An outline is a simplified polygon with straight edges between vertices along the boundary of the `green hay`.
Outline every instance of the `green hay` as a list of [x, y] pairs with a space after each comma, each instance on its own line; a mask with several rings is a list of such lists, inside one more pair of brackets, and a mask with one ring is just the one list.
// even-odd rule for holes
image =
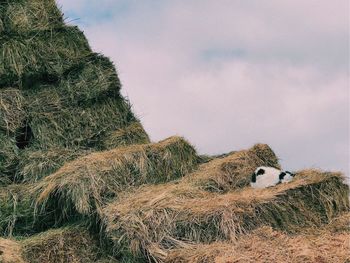
[[145, 258], [149, 257], [155, 260], [162, 260], [166, 258], [169, 250], [184, 247], [192, 243], [209, 243], [221, 240], [233, 241], [239, 236], [255, 229], [260, 226], [269, 225], [276, 229], [291, 232], [301, 232], [310, 227], [320, 227], [342, 212], [349, 210], [349, 187], [344, 184], [340, 174], [334, 173], [323, 173], [313, 170], [300, 172], [293, 182], [266, 189], [259, 190], [248, 188], [224, 194], [206, 192], [181, 183], [155, 186], [147, 186], [120, 199], [108, 205], [103, 211], [107, 228], [106, 233], [114, 242], [116, 254], [133, 254], [138, 257], [143, 254]]
[[57, 171], [61, 167], [67, 162], [71, 161], [81, 156], [91, 153], [90, 151], [84, 150], [71, 149], [61, 148], [52, 148], [49, 150], [44, 151], [40, 150], [26, 149], [20, 153], [19, 163], [18, 164], [16, 176], [16, 181], [19, 181], [23, 183], [33, 183], [38, 181], [50, 174]]
[[77, 214], [90, 217], [96, 213], [99, 213], [102, 206], [109, 200], [116, 197], [121, 192], [133, 187], [143, 184], [154, 184], [176, 179], [195, 169], [197, 165], [197, 158], [195, 150], [183, 138], [173, 137], [156, 144], [136, 145], [88, 155], [65, 165], [58, 171], [39, 182], [35, 190], [38, 197], [37, 202], [38, 209], [44, 213], [53, 206], [61, 215], [63, 219]]
[[77, 105], [78, 106], [96, 103], [104, 100], [109, 97], [118, 97], [121, 86], [116, 70], [112, 62], [107, 58], [98, 54], [92, 54], [83, 60], [81, 60], [66, 72], [58, 86], [56, 87], [61, 96], [65, 101], [65, 103], [71, 106]]
[[0, 25], [3, 25], [0, 28], [0, 33], [5, 34], [3, 33], [12, 32], [25, 33], [29, 31], [47, 30], [63, 26], [63, 22], [62, 15], [61, 11], [58, 9], [54, 0], [28, 0], [6, 1], [2, 0], [0, 3]]
[[24, 102], [25, 102], [20, 90], [16, 89], [5, 89], [0, 91], [0, 130], [1, 130], [8, 134], [14, 134], [23, 124], [26, 118], [26, 114], [24, 108]]
[[131, 122], [137, 121], [132, 113], [129, 103], [121, 97], [107, 99], [103, 102], [94, 104], [89, 107], [64, 107], [61, 101], [61, 97], [54, 93], [47, 92], [39, 95], [31, 103], [28, 107], [28, 113], [29, 119], [28, 123], [33, 133], [33, 144], [37, 148], [43, 149], [58, 148], [86, 148], [103, 149], [103, 140], [107, 132], [122, 128], [126, 126]]
[[24, 185], [12, 185], [5, 187], [0, 187], [0, 236], [11, 236], [21, 234], [29, 234], [33, 233], [34, 217], [34, 209], [32, 203], [33, 203], [30, 194], [30, 190], [31, 186], [23, 184]]
[[32, 88], [33, 83], [40, 81], [50, 82], [52, 76], [60, 76], [68, 69], [79, 59], [87, 55], [91, 52], [87, 41], [83, 33], [76, 27], [70, 27], [66, 26], [55, 30], [47, 31], [32, 31], [25, 36], [5, 35], [0, 35], [0, 86], [9, 86], [17, 84], [26, 88]]
[[15, 140], [9, 136], [0, 131], [0, 186], [9, 184], [12, 181], [15, 170], [18, 163], [18, 149], [15, 143]]
[[119, 129], [113, 132], [109, 133], [104, 141], [105, 148], [107, 149], [111, 149], [122, 146], [126, 146], [134, 144], [145, 144], [150, 143], [150, 141], [149, 137], [142, 126], [139, 122], [135, 122], [124, 128]]

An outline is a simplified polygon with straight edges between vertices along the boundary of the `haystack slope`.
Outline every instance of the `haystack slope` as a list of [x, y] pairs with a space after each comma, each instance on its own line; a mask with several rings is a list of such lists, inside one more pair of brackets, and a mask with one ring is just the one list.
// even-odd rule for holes
[[172, 137], [168, 139], [154, 144], [135, 145], [126, 147], [117, 148], [113, 150], [91, 154], [68, 163], [55, 173], [47, 177], [38, 183], [35, 189], [38, 197], [36, 202], [41, 208], [41, 210], [51, 206], [51, 202], [56, 202], [55, 209], [62, 212], [62, 217], [76, 213], [84, 215], [89, 215], [99, 210], [104, 205], [107, 200], [117, 196], [120, 192], [142, 184], [154, 184], [169, 181], [179, 178], [192, 171], [197, 167], [198, 159], [195, 149], [186, 141], [182, 138], [178, 137]]
[[[349, 259], [343, 250], [349, 247], [344, 243], [348, 236], [342, 226], [333, 228], [324, 226], [341, 213], [349, 210], [349, 188], [345, 185], [341, 174], [311, 170], [300, 171], [293, 182], [266, 189], [256, 190], [249, 188], [250, 175], [258, 166], [271, 166], [279, 168], [278, 159], [268, 145], [258, 144], [250, 149], [215, 157], [199, 157], [193, 147], [183, 138], [173, 137], [158, 143], [152, 143], [137, 117], [133, 113], [129, 101], [120, 94], [121, 84], [115, 67], [109, 59], [92, 51], [83, 33], [77, 27], [65, 25], [62, 14], [54, 0], [0, 0], [0, 235], [10, 239], [0, 239], [0, 262], [10, 263], [67, 262], [137, 262], [253, 262], [278, 260], [284, 262], [290, 259], [321, 262], [327, 260], [336, 262]], [[281, 243], [291, 243], [291, 249], [283, 251]], [[323, 257], [318, 256], [320, 250], [333, 252]], [[251, 240], [260, 246], [260, 250], [251, 246]], [[272, 245], [278, 248], [271, 252]], [[308, 249], [306, 254], [301, 245]]]
[[[150, 142], [147, 134], [138, 120], [132, 112], [130, 103], [120, 94], [121, 84], [114, 65], [109, 59], [92, 51], [85, 36], [77, 27], [69, 26], [64, 23], [63, 17], [54, 0], [2, 0], [0, 4], [0, 185], [6, 185], [16, 182], [35, 182], [59, 169], [64, 163], [91, 152], [111, 149], [120, 146]], [[69, 152], [58, 157], [53, 153]]]
[[303, 233], [295, 235], [289, 235], [283, 232], [274, 230], [270, 227], [262, 227], [232, 243], [226, 242], [207, 244], [189, 245], [183, 248], [172, 250], [164, 262], [171, 263], [254, 263], [270, 262], [283, 263], [287, 262], [300, 263], [318, 263], [323, 262], [342, 263], [350, 261], [350, 226], [349, 228], [350, 216], [348, 212], [334, 219], [328, 224], [319, 229], [308, 230]]
[[265, 225], [293, 233], [312, 227], [319, 227], [328, 222], [340, 213], [349, 209], [349, 187], [343, 183], [342, 175], [338, 173], [330, 173], [313, 170], [306, 170], [298, 173], [294, 181], [271, 188], [258, 190], [248, 187], [241, 190], [231, 191], [223, 194], [208, 192], [204, 190], [196, 189], [187, 184], [172, 184], [144, 187], [137, 192], [126, 196], [122, 199], [107, 206], [104, 211], [107, 235], [114, 241], [117, 251], [126, 251], [137, 256], [141, 254], [159, 261], [165, 260], [170, 249], [186, 246], [190, 243], [209, 243], [220, 240], [234, 240], [260, 226]]
[[0, 263], [60, 263], [64, 262], [68, 263], [117, 263], [118, 261], [107, 255], [105, 251], [101, 250], [99, 247], [98, 239], [90, 234], [85, 228], [78, 226], [68, 226], [66, 227], [47, 231], [29, 238], [20, 239], [16, 241], [7, 239], [0, 239]]

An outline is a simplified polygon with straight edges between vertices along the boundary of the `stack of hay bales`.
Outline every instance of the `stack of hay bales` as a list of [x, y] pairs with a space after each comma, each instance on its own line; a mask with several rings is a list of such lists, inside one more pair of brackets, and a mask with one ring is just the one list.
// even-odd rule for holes
[[192, 245], [171, 251], [165, 262], [170, 263], [223, 263], [234, 262], [238, 263], [255, 262], [273, 262], [282, 263], [289, 262], [302, 263], [307, 262], [312, 263], [325, 262], [340, 263], [349, 262], [350, 258], [350, 214], [347, 213], [334, 219], [321, 230], [317, 229], [311, 229], [297, 235], [289, 235], [281, 231], [274, 230], [270, 227], [262, 227], [244, 236], [235, 243], [223, 242], [215, 242], [211, 244], [200, 244]]
[[149, 139], [136, 117], [132, 114], [129, 102], [120, 95], [120, 82], [113, 64], [108, 58], [92, 52], [84, 35], [77, 27], [65, 25], [61, 13], [54, 0], [21, 0], [15, 1], [5, 0], [0, 2], [0, 159], [0, 184], [4, 185], [14, 181], [19, 182], [23, 181], [30, 182], [36, 181], [57, 170], [64, 162], [97, 150], [104, 150], [136, 143], [148, 143]]
[[[257, 262], [261, 259], [266, 262], [275, 260], [262, 253], [273, 246], [280, 250], [268, 253], [283, 263], [292, 258], [296, 262], [347, 261], [350, 256], [336, 249], [349, 239], [349, 230], [345, 226], [343, 213], [349, 210], [349, 187], [345, 185], [341, 174], [311, 170], [300, 171], [292, 182], [267, 189], [253, 189], [249, 187], [251, 173], [259, 166], [270, 166], [280, 168], [277, 157], [268, 145], [258, 144], [251, 148], [216, 157], [200, 158], [193, 147], [181, 137], [172, 137], [158, 143], [151, 143], [139, 120], [133, 115], [129, 102], [119, 94], [121, 85], [114, 66], [107, 57], [92, 52], [84, 35], [78, 28], [65, 25], [60, 11], [53, 0], [0, 0], [0, 238], [0, 262], [8, 263], [59, 262], [189, 262]], [[317, 257], [321, 248], [330, 249], [337, 255], [322, 258]], [[251, 254], [251, 239], [261, 246], [260, 253]], [[296, 246], [287, 253], [281, 252], [286, 241]], [[312, 253], [302, 255], [299, 244], [306, 246]], [[319, 237], [319, 233], [332, 240], [327, 244]], [[307, 232], [309, 242], [301, 243]], [[338, 215], [340, 224], [331, 223]], [[316, 245], [314, 251], [311, 243]]]
[[260, 227], [267, 226], [291, 233], [300, 233], [306, 229], [318, 227], [330, 222], [334, 217], [349, 210], [349, 187], [343, 183], [342, 175], [338, 173], [331, 173], [314, 170], [307, 170], [298, 172], [296, 178], [291, 183], [278, 185], [276, 187], [258, 190], [247, 187], [239, 189], [233, 189], [226, 192], [214, 192], [206, 190], [196, 183], [202, 172], [205, 179], [212, 168], [209, 162], [197, 172], [184, 178], [179, 182], [153, 186], [146, 186], [133, 193], [125, 193], [123, 197], [118, 200], [107, 205], [103, 211], [107, 235], [115, 243], [115, 253], [124, 257], [139, 258], [146, 257], [158, 262], [166, 261], [173, 250], [185, 248], [192, 244], [210, 244], [217, 241], [232, 242]]
[[93, 263], [117, 263], [117, 261], [106, 254], [106, 252], [99, 248], [99, 245], [95, 238], [82, 226], [70, 226], [52, 230], [17, 241], [6, 239], [0, 239], [0, 262], [5, 263], [33, 263], [54, 262]]

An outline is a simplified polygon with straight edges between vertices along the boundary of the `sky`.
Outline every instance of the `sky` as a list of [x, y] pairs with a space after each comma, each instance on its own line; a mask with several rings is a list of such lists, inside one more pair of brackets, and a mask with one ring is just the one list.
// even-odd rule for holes
[[161, 0], [58, 0], [68, 23], [79, 26], [85, 33], [94, 51], [110, 57], [115, 64], [123, 85], [122, 92], [131, 102], [136, 113], [154, 142], [173, 135], [183, 136], [191, 142], [201, 154], [217, 154], [248, 148], [259, 142], [269, 144], [280, 158], [284, 169], [295, 171], [306, 168], [319, 168], [327, 170], [339, 170], [349, 174], [349, 0], [322, 1], [318, 0]]

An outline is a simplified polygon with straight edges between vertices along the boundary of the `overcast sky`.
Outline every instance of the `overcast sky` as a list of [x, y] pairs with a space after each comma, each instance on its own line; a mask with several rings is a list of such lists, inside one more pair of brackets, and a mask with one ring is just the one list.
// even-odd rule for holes
[[201, 153], [216, 154], [249, 147], [258, 142], [268, 143], [278, 155], [285, 169], [297, 170], [309, 167], [344, 171], [349, 175], [349, 20], [348, 0], [334, 0], [330, 1], [308, 0], [157, 0], [57, 0], [63, 9], [67, 22], [78, 25], [86, 34], [94, 50], [110, 57], [115, 63], [123, 85], [122, 93], [131, 100], [135, 112], [154, 142], [172, 135], [185, 136]]

